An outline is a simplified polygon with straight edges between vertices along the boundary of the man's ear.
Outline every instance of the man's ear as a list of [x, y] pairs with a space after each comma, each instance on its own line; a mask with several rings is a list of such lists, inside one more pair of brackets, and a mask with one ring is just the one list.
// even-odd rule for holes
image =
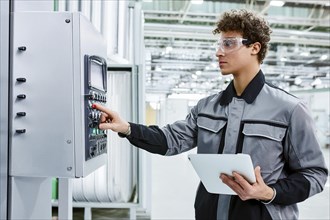
[[256, 42], [250, 46], [252, 47], [251, 54], [253, 55], [257, 55], [259, 52], [261, 48], [261, 44], [258, 42]]

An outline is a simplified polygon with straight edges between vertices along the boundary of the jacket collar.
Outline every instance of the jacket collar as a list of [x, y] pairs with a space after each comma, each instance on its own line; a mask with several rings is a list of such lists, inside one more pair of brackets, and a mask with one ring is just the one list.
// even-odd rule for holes
[[[257, 74], [248, 85], [245, 89], [240, 98], [244, 99], [248, 104], [250, 104], [255, 100], [262, 88], [265, 82], [265, 78], [263, 72], [260, 70]], [[226, 89], [227, 90], [224, 90], [220, 99], [220, 105], [227, 105], [231, 102], [233, 97], [237, 97], [233, 82], [232, 80]]]

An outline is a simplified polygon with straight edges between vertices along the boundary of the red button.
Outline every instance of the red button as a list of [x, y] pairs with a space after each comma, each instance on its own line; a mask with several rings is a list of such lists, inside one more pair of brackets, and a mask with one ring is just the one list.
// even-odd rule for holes
[[92, 108], [95, 109], [96, 109], [96, 105], [94, 104], [92, 104]]

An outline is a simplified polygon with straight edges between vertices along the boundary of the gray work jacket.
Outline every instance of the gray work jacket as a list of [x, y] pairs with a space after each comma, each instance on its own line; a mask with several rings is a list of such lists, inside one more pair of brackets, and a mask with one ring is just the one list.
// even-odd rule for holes
[[260, 166], [262, 176], [266, 184], [276, 189], [276, 197], [269, 205], [256, 200], [241, 201], [237, 196], [229, 196], [209, 194], [201, 183], [197, 192], [195, 204], [196, 219], [286, 219], [298, 219], [298, 211], [296, 203], [300, 202], [313, 195], [322, 191], [327, 179], [328, 173], [320, 147], [316, 138], [314, 125], [310, 113], [302, 101], [290, 94], [265, 82], [263, 72], [259, 71], [240, 97], [237, 97], [232, 81], [226, 90], [200, 100], [184, 120], [175, 122], [160, 129], [156, 126], [144, 126], [131, 123], [132, 133], [127, 138], [133, 144], [148, 151], [165, 155], [175, 155], [189, 150], [197, 146], [197, 153], [245, 153], [251, 156], [254, 167]]

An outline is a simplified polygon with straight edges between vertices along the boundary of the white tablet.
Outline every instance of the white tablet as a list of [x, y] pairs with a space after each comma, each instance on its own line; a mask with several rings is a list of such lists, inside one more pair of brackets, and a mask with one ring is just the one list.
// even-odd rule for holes
[[221, 194], [236, 195], [236, 193], [229, 187], [221, 181], [220, 176], [221, 173], [232, 175], [232, 172], [235, 171], [239, 173], [245, 177], [250, 183], [256, 182], [254, 170], [250, 155], [246, 154], [189, 154], [188, 157], [191, 163], [202, 182], [208, 192], [212, 193]]

